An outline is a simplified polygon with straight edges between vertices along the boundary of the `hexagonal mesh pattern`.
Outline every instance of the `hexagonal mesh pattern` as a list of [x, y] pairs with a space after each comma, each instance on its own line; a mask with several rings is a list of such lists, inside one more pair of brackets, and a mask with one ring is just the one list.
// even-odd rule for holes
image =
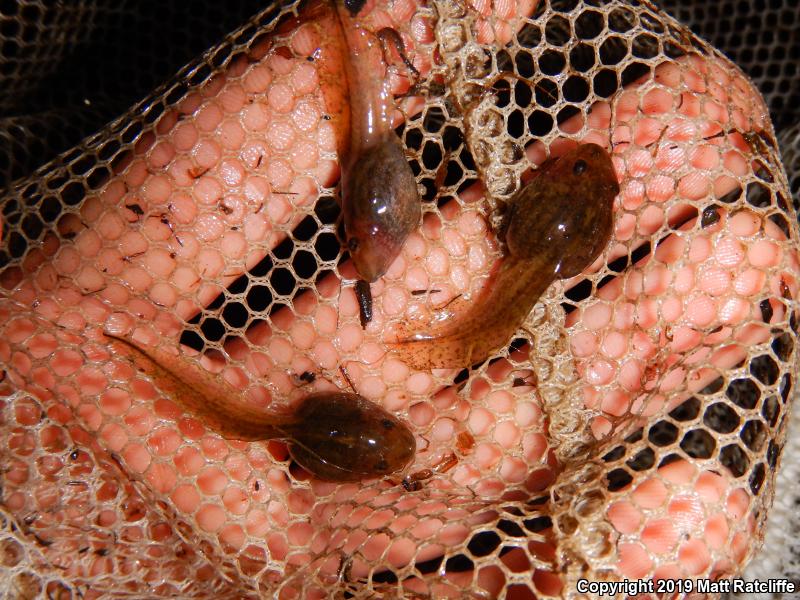
[[[799, 474], [800, 465], [795, 458], [800, 450], [800, 439], [795, 433], [800, 425], [800, 415], [793, 410], [788, 428], [781, 466], [776, 477], [774, 506], [770, 510], [762, 551], [748, 567], [745, 574], [748, 579], [766, 579], [777, 576], [787, 577], [796, 581], [800, 576], [800, 565], [797, 560], [800, 553], [797, 542], [800, 523], [797, 518], [796, 506], [800, 495]], [[800, 203], [800, 123], [781, 132], [778, 138], [785, 166], [789, 175], [789, 182], [795, 207]], [[748, 596], [743, 594], [737, 597], [745, 598]]]
[[252, 0], [230, 0], [223, 10], [215, 3], [187, 3], [174, 0], [96, 0], [92, 2], [49, 3], [36, 0], [11, 0], [0, 5], [0, 177], [0, 188], [32, 171], [104, 126], [110, 120], [126, 111], [146, 93], [169, 78], [181, 67], [260, 10], [263, 3]]
[[798, 62], [800, 58], [800, 37], [794, 25], [800, 17], [800, 5], [796, 2], [782, 2], [774, 0], [759, 0], [749, 3], [727, 1], [711, 5], [701, 2], [679, 2], [664, 0], [660, 4], [678, 20], [691, 26], [694, 31], [708, 40], [720, 49], [751, 77], [768, 104], [776, 129], [789, 128], [800, 120], [800, 85], [798, 81]]
[[[122, 117], [11, 188], [2, 205], [4, 225], [0, 265], [1, 448], [0, 545], [6, 590], [21, 597], [159, 596], [198, 597], [574, 597], [578, 579], [727, 577], [739, 573], [759, 544], [780, 456], [796, 367], [797, 223], [766, 106], [737, 67], [650, 3], [555, 0], [500, 16], [453, 0], [438, 0], [425, 7], [402, 2], [368, 9], [364, 27], [393, 26], [404, 36], [410, 57], [422, 74], [423, 100], [407, 100], [399, 133], [422, 192], [424, 220], [386, 276], [375, 285], [375, 321], [362, 331], [352, 287], [354, 273], [339, 240], [337, 129], [326, 104], [337, 84], [330, 56], [338, 40], [329, 5], [269, 7]], [[414, 371], [386, 350], [401, 323], [420, 322], [458, 295], [476, 295], [503, 251], [492, 232], [498, 213], [533, 168], [582, 141], [609, 147], [620, 181], [612, 240], [597, 263], [581, 277], [553, 284], [509, 345], [490, 360], [463, 370]], [[103, 329], [129, 335], [222, 377], [263, 410], [281, 409], [313, 390], [346, 387], [342, 366], [358, 391], [408, 421], [420, 442], [409, 472], [384, 480], [336, 486], [315, 481], [290, 461], [284, 444], [225, 441], [179, 409], [102, 338]], [[408, 87], [399, 68], [392, 73], [397, 88]]]

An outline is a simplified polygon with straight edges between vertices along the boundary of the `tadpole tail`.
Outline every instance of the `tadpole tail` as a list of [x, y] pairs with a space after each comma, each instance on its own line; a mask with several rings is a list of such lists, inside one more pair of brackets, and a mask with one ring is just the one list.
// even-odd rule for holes
[[[464, 368], [483, 361], [508, 344], [542, 294], [554, 279], [552, 265], [549, 269], [545, 261], [522, 261], [507, 257], [496, 276], [488, 281], [484, 293], [473, 303], [463, 302], [454, 310], [455, 316], [428, 329], [417, 329], [389, 346], [393, 354], [414, 368], [422, 370], [436, 368]], [[460, 305], [466, 311], [459, 315]]]
[[254, 441], [286, 438], [284, 427], [294, 421], [289, 415], [278, 415], [249, 406], [241, 391], [234, 388], [218, 377], [180, 357], [155, 348], [143, 349], [134, 342], [125, 338], [105, 333], [117, 351], [128, 356], [137, 370], [148, 376], [155, 386], [177, 404], [190, 416], [198, 420], [211, 430], [227, 439], [246, 441]]

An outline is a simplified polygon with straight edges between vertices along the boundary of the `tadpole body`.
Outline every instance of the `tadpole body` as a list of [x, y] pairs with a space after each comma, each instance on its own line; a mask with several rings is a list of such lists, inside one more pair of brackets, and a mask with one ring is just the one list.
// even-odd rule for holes
[[[345, 71], [349, 93], [350, 121], [349, 149], [342, 163], [341, 187], [344, 228], [347, 247], [359, 278], [368, 284], [381, 277], [397, 257], [410, 233], [420, 225], [421, 209], [416, 180], [406, 158], [404, 148], [391, 126], [394, 103], [387, 77], [375, 72], [384, 61], [380, 36], [362, 28], [343, 5], [336, 4], [347, 48]], [[371, 298], [371, 294], [362, 291], [361, 298]], [[369, 322], [362, 311], [362, 321]], [[395, 31], [393, 39], [400, 40]]]
[[613, 202], [619, 188], [611, 159], [606, 150], [595, 144], [584, 144], [542, 167], [535, 178], [519, 190], [510, 203], [503, 228], [507, 252], [495, 276], [488, 281], [484, 292], [476, 299], [469, 301], [460, 300], [449, 307], [452, 318], [440, 320], [432, 327], [420, 328], [392, 345], [393, 352], [410, 365], [418, 369], [467, 367], [483, 360], [508, 343], [530, 312], [540, 296], [555, 279], [575, 276], [592, 263], [606, 246], [612, 231]]
[[206, 371], [197, 368], [176, 356], [157, 349], [144, 349], [127, 339], [106, 334], [115, 346], [129, 356], [137, 369], [149, 376], [156, 386], [190, 415], [226, 439], [249, 441], [279, 439], [287, 441], [291, 456], [298, 464], [319, 479], [337, 482], [354, 481], [385, 476], [402, 469], [413, 459], [416, 449], [415, 437], [405, 423], [379, 406], [357, 394], [337, 391], [313, 393], [306, 397], [288, 414], [274, 414], [248, 405], [240, 393]]

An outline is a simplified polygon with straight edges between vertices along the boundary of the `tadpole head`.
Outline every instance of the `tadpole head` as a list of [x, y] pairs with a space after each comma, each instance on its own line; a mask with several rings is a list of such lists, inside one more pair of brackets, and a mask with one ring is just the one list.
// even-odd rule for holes
[[421, 207], [416, 181], [397, 137], [393, 131], [388, 131], [379, 142], [354, 159], [343, 177], [343, 217], [347, 248], [359, 277], [368, 282], [373, 282], [383, 275], [400, 253], [408, 236], [419, 227], [421, 216]]
[[611, 157], [605, 149], [595, 144], [587, 143], [544, 165], [536, 177], [519, 191], [512, 201], [507, 220], [505, 240], [511, 254], [519, 258], [529, 259], [550, 254], [558, 258], [556, 274], [562, 278], [577, 275], [593, 261], [606, 246], [612, 232], [614, 199], [620, 191]]
[[295, 424], [290, 431], [290, 452], [295, 461], [319, 479], [330, 481], [355, 481], [385, 476], [402, 469], [413, 459], [416, 449], [416, 441], [410, 429], [399, 419], [376, 404], [356, 394], [339, 392], [324, 392], [311, 395], [304, 399], [295, 413]]

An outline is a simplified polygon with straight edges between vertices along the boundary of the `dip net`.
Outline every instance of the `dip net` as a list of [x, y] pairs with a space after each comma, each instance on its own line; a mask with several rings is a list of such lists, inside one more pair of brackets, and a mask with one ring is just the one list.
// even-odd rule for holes
[[[739, 575], [762, 544], [788, 423], [796, 366], [798, 269], [796, 199], [799, 165], [796, 6], [677, 7], [677, 15], [720, 45], [754, 78], [765, 98], [731, 61], [650, 2], [532, 1], [491, 9], [488, 2], [366, 3], [363, 25], [396, 28], [422, 78], [410, 96], [407, 72], [393, 50], [385, 54], [402, 114], [397, 127], [421, 191], [424, 220], [386, 276], [374, 286], [375, 320], [362, 331], [353, 290], [354, 271], [341, 244], [335, 122], [329, 102], [342, 82], [327, 60], [338, 36], [329, 4], [274, 4], [255, 15], [253, 3], [239, 2], [224, 11], [200, 4], [0, 2], [2, 245], [0, 249], [0, 587], [8, 597], [580, 598], [577, 581], [724, 578]], [[582, 142], [597, 142], [611, 151], [620, 181], [612, 240], [600, 258], [582, 276], [553, 284], [506, 348], [484, 363], [459, 370], [414, 371], [386, 351], [398, 324], [428, 318], [457, 296], [477, 295], [503, 251], [495, 236], [499, 212], [535, 167]], [[284, 443], [225, 441], [180, 409], [108, 346], [103, 330], [132, 336], [221, 376], [255, 406], [278, 411], [314, 391], [349, 385], [408, 422], [418, 439], [417, 457], [407, 471], [383, 480], [337, 485], [315, 481], [290, 460]], [[792, 489], [785, 491], [777, 530], [789, 531]], [[793, 573], [789, 560], [763, 565], [762, 576]], [[770, 109], [778, 126], [791, 181], [784, 172]], [[164, 84], [118, 119], [109, 120], [168, 77]], [[178, 66], [213, 43], [213, 48], [173, 75]]]

